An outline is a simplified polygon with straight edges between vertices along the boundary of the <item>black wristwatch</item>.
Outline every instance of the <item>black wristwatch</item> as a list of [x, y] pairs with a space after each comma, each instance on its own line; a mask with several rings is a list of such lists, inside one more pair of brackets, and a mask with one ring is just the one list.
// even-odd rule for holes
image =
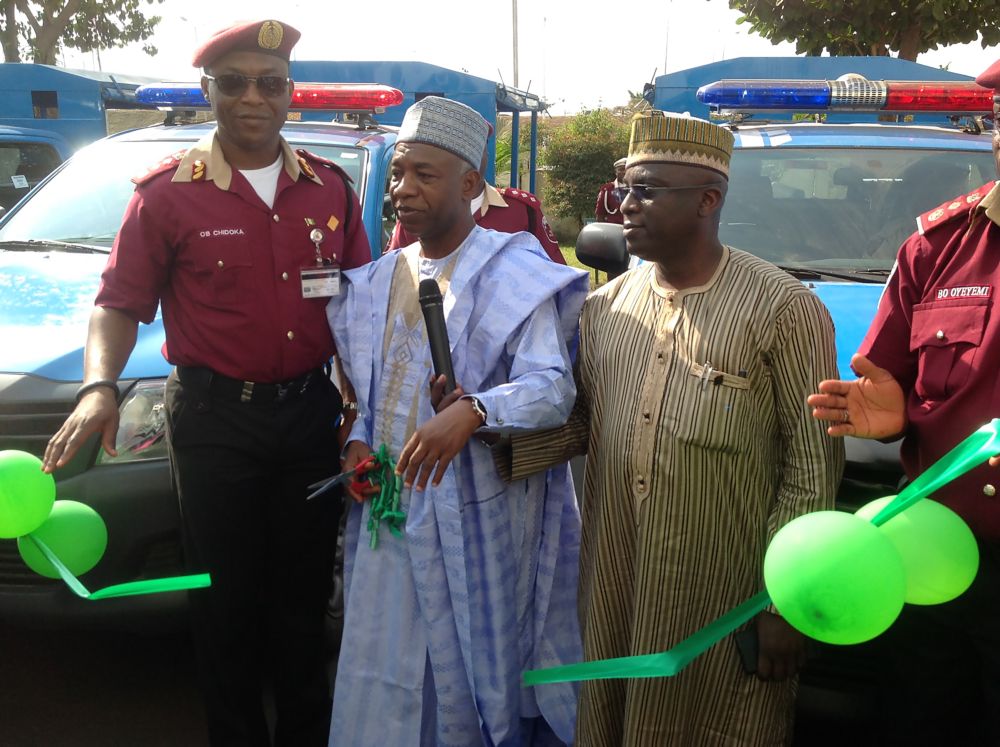
[[482, 402], [476, 397], [467, 395], [461, 398], [470, 401], [474, 412], [480, 417], [483, 425], [485, 425], [488, 418], [488, 414], [486, 409]]

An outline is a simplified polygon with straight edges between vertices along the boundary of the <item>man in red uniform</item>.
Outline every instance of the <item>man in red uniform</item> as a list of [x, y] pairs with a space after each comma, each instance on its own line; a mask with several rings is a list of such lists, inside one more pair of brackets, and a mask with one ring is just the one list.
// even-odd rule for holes
[[[557, 263], [566, 264], [557, 240], [543, 214], [539, 199], [531, 193], [511, 188], [496, 189], [481, 178], [480, 195], [472, 201], [471, 208], [477, 224], [484, 228], [506, 233], [525, 231], [534, 235], [550, 258]], [[406, 232], [401, 223], [397, 222], [385, 251], [397, 249], [413, 244], [417, 239]], [[486, 157], [484, 153], [479, 172], [485, 173]]]
[[175, 154], [139, 178], [101, 282], [87, 340], [84, 383], [79, 390], [77, 407], [46, 449], [43, 468], [49, 472], [65, 464], [89, 434], [101, 432], [103, 448], [113, 454], [118, 423], [117, 379], [135, 343], [137, 324], [151, 322], [160, 303], [166, 336], [164, 355], [174, 366], [166, 392], [171, 462], [180, 500], [185, 553], [191, 569], [211, 573], [212, 587], [190, 595], [211, 743], [218, 745], [265, 745], [270, 742], [262, 704], [260, 670], [273, 675], [277, 718], [275, 742], [286, 745], [326, 745], [330, 708], [329, 684], [323, 656], [325, 610], [330, 591], [340, 503], [330, 498], [306, 502], [307, 486], [339, 470], [337, 427], [343, 402], [327, 371], [335, 348], [324, 311], [330, 297], [339, 292], [339, 272], [371, 260], [357, 198], [339, 167], [305, 151], [293, 151], [280, 134], [291, 99], [288, 59], [300, 32], [273, 20], [237, 25], [216, 34], [195, 54], [193, 65], [205, 68], [201, 86], [218, 122], [216, 130], [184, 154]]
[[623, 224], [623, 217], [620, 210], [620, 201], [617, 190], [624, 188], [624, 176], [627, 158], [621, 158], [614, 162], [615, 174], [616, 179], [604, 184], [600, 188], [595, 207], [596, 222]]
[[[808, 400], [817, 418], [830, 421], [829, 433], [887, 440], [902, 436], [902, 463], [911, 480], [980, 426], [1000, 414], [1000, 315], [995, 301], [1000, 290], [1000, 188], [993, 181], [978, 190], [956, 198], [917, 218], [918, 231], [902, 245], [876, 317], [851, 365], [860, 378], [854, 381], [825, 381]], [[932, 497], [956, 511], [968, 524], [979, 542], [980, 562], [977, 578], [968, 590], [952, 602], [924, 607], [909, 605], [886, 636], [893, 667], [892, 681], [885, 684], [887, 724], [883, 744], [1000, 744], [1000, 627], [996, 615], [1000, 604], [1000, 479], [994, 459], [946, 485]], [[1000, 90], [999, 61], [977, 78], [979, 85]], [[1000, 172], [1000, 131], [993, 129], [993, 150]]]

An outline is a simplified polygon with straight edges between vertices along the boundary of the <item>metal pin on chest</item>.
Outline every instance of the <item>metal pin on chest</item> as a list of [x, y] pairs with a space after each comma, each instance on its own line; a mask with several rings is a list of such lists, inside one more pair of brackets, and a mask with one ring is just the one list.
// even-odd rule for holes
[[318, 266], [324, 265], [324, 260], [321, 253], [320, 246], [325, 237], [323, 231], [318, 228], [313, 228], [309, 234], [309, 239], [314, 243], [316, 255], [316, 262]]

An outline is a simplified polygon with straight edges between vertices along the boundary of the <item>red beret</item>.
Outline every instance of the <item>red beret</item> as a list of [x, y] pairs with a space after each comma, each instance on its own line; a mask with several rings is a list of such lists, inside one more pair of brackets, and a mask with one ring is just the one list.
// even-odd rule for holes
[[196, 51], [192, 62], [193, 66], [201, 68], [206, 67], [225, 54], [235, 51], [249, 51], [272, 55], [288, 61], [292, 49], [301, 36], [300, 32], [292, 27], [273, 20], [264, 20], [238, 24], [216, 32]]
[[975, 82], [981, 86], [995, 90], [1000, 88], [1000, 60], [998, 60], [977, 77]]

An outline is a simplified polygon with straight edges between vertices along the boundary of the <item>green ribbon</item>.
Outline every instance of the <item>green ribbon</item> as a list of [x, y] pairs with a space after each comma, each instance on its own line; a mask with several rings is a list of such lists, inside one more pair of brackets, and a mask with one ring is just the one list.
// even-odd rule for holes
[[395, 473], [394, 466], [388, 452], [387, 446], [383, 443], [375, 454], [377, 477], [369, 473], [368, 480], [370, 484], [378, 483], [380, 487], [379, 495], [372, 499], [367, 527], [370, 535], [370, 546], [373, 551], [377, 547], [379, 526], [384, 523], [393, 535], [401, 537], [407, 515], [400, 509], [400, 499], [403, 481], [402, 476]]
[[[602, 679], [664, 677], [676, 675], [697, 657], [765, 609], [771, 601], [766, 591], [762, 591], [696, 632], [669, 650], [657, 653], [600, 660], [523, 672], [523, 686]], [[970, 435], [910, 483], [871, 520], [874, 525], [880, 526], [907, 508], [991, 457], [1000, 454], [1000, 419], [995, 419]]]
[[130, 582], [111, 586], [93, 592], [89, 591], [44, 542], [30, 533], [25, 538], [31, 541], [56, 569], [63, 580], [76, 595], [86, 600], [96, 600], [209, 587], [211, 583], [210, 574], [200, 574]]

